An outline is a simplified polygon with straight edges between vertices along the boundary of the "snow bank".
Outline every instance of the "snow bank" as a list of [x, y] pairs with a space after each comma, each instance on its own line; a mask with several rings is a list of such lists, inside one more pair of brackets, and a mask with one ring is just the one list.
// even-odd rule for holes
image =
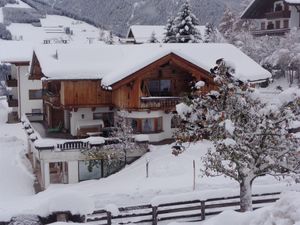
[[[243, 225], [269, 225], [273, 224], [280, 225], [300, 225], [300, 192], [288, 192], [283, 194], [282, 194], [281, 198], [272, 206], [262, 208], [252, 212], [241, 213], [230, 210], [222, 213], [208, 220], [201, 223], [203, 225], [222, 225], [226, 224]], [[189, 223], [171, 223], [168, 225], [186, 225]]]
[[83, 215], [93, 212], [94, 208], [94, 205], [92, 199], [88, 198], [85, 196], [77, 192], [67, 191], [65, 193], [61, 193], [49, 199], [47, 203], [48, 207], [48, 214], [55, 212], [69, 211], [74, 215], [78, 214]]

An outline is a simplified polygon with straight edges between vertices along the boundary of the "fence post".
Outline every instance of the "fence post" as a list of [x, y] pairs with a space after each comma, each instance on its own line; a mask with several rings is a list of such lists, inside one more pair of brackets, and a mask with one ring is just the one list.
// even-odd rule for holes
[[201, 220], [205, 220], [205, 201], [201, 201]]
[[152, 209], [152, 225], [157, 225], [158, 221], [157, 215], [158, 209], [158, 207], [157, 206], [153, 206]]
[[107, 225], [111, 225], [112, 223], [112, 216], [111, 212], [108, 212], [107, 210]]

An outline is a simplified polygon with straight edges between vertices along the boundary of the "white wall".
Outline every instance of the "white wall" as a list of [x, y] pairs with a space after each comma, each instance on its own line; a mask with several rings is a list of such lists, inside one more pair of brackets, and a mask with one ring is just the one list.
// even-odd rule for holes
[[[77, 130], [79, 123], [78, 121], [93, 121], [93, 113], [108, 112], [114, 112], [110, 110], [109, 107], [103, 107], [101, 108], [96, 108], [95, 112], [94, 110], [93, 112], [91, 108], [81, 108], [76, 111], [78, 112], [72, 111], [71, 110], [70, 127], [70, 131], [71, 135], [76, 136], [77, 134]], [[84, 118], [82, 118], [82, 115], [84, 115]]]
[[299, 13], [296, 8], [297, 7], [290, 6], [291, 13], [291, 17], [289, 22], [289, 26], [290, 28], [297, 27], [298, 29], [299, 25]]
[[19, 115], [21, 118], [22, 114], [28, 113], [32, 113], [32, 109], [41, 109], [41, 112], [43, 112], [43, 103], [42, 99], [34, 100], [29, 100], [29, 90], [35, 90], [42, 89], [42, 81], [38, 80], [29, 80], [28, 77], [28, 66], [21, 66], [18, 73], [19, 75], [18, 83], [19, 91]]
[[134, 118], [138, 119], [149, 118], [157, 118], [162, 117], [163, 123], [163, 132], [151, 134], [146, 134], [149, 136], [150, 142], [158, 142], [163, 140], [172, 138], [172, 137], [174, 130], [175, 129], [171, 129], [171, 120], [174, 115], [171, 113], [165, 113], [164, 111], [160, 111], [140, 112], [134, 112], [136, 111], [128, 112], [122, 111], [117, 113], [120, 114], [118, 115], [128, 118]]

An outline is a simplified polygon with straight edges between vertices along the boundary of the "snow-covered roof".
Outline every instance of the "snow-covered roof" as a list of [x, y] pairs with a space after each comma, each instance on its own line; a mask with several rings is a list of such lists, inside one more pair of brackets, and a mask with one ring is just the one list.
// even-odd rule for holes
[[300, 0], [285, 0], [286, 3], [293, 4], [300, 4]]
[[[155, 35], [155, 36], [159, 42], [163, 42], [162, 41], [165, 35], [166, 29], [165, 31], [165, 26], [159, 25], [134, 25], [130, 27], [127, 36], [128, 39], [129, 37], [130, 31], [131, 31], [134, 38], [135, 42], [140, 43], [145, 43], [149, 42], [151, 36], [154, 31]], [[200, 32], [202, 36], [203, 37], [205, 33], [205, 26], [196, 26], [196, 27]]]
[[165, 56], [171, 53], [175, 54], [203, 69], [209, 72], [219, 58], [223, 58], [235, 67], [235, 72], [234, 76], [241, 81], [252, 81], [271, 77], [271, 74], [250, 58], [243, 53], [237, 48], [229, 44], [145, 44], [141, 45], [97, 45], [87, 46], [63, 45], [41, 46], [35, 49], [36, 54], [41, 66], [43, 74], [50, 80], [85, 79], [102, 79], [103, 86], [110, 86]]
[[0, 63], [3, 62], [28, 62], [30, 61], [32, 56], [33, 48], [32, 44], [24, 42], [16, 41], [1, 41], [0, 39]]
[[[265, 10], [267, 4], [269, 4], [269, 1], [263, 0], [252, 0], [246, 9], [242, 12], [241, 17], [243, 19], [260, 19]], [[288, 4], [295, 5], [300, 4], [300, 0], [283, 0]], [[274, 1], [275, 3], [275, 0]]]

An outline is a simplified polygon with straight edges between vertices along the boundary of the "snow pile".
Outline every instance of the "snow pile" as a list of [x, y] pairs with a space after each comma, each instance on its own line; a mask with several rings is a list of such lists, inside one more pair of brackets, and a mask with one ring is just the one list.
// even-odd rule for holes
[[[222, 225], [226, 224], [243, 225], [270, 225], [274, 224], [279, 225], [300, 225], [300, 192], [288, 192], [283, 194], [282, 194], [281, 198], [272, 206], [267, 207], [251, 212], [241, 213], [229, 210], [222, 213], [208, 220], [201, 223], [203, 225]], [[171, 223], [168, 225], [186, 225], [191, 223]]]
[[94, 208], [94, 205], [92, 199], [86, 197], [86, 196], [79, 193], [70, 191], [70, 192], [61, 193], [49, 199], [50, 200], [46, 203], [48, 208], [48, 215], [54, 212], [58, 212], [69, 211], [74, 215], [78, 214], [82, 215], [87, 214], [93, 212]]

